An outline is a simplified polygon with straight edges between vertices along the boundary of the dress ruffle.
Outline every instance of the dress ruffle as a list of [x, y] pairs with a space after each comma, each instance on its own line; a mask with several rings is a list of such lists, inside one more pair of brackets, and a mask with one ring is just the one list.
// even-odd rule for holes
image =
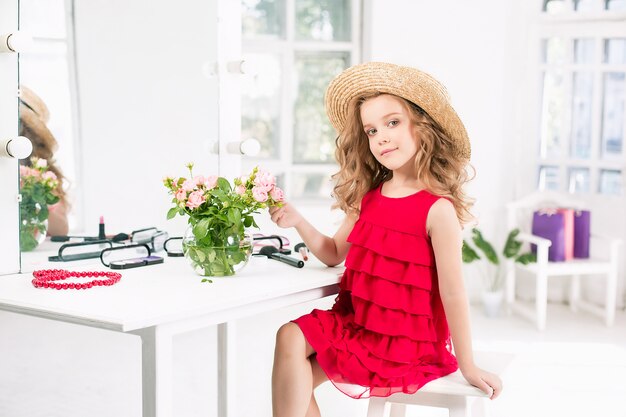
[[434, 255], [429, 241], [427, 237], [422, 235], [399, 232], [376, 224], [366, 220], [359, 219], [347, 239], [348, 242], [365, 248], [377, 254], [398, 260], [428, 266], [434, 265]]
[[431, 290], [432, 286], [432, 270], [430, 266], [406, 262], [378, 254], [360, 246], [352, 244], [346, 259], [345, 264], [347, 270], [353, 270], [366, 273], [370, 275], [377, 276], [396, 283], [413, 286], [427, 290]]
[[[455, 371], [457, 367], [456, 358], [452, 355], [447, 324], [438, 291], [434, 254], [428, 237], [425, 233], [425, 216], [437, 197], [425, 192], [403, 199], [386, 199], [374, 190], [364, 196], [361, 214], [348, 238], [351, 245], [345, 264], [346, 268], [340, 284], [340, 291], [331, 310], [316, 310], [295, 320], [316, 352], [316, 359], [331, 381], [344, 393], [355, 398], [371, 396], [387, 396], [397, 392], [414, 393], [427, 382]], [[386, 216], [387, 204], [393, 204], [393, 211], [405, 205], [406, 214], [424, 213], [422, 217], [407, 223], [402, 221], [402, 213], [392, 213], [397, 219], [396, 223]], [[375, 221], [385, 218], [384, 226]]]
[[300, 327], [311, 345], [316, 349], [316, 359], [331, 381], [346, 394], [356, 398], [372, 395], [390, 395], [396, 392], [412, 393], [431, 380], [455, 371], [458, 367], [454, 356], [440, 343], [417, 342], [404, 338], [390, 338], [371, 333], [346, 325], [346, 318], [331, 311], [314, 311], [293, 321]]
[[400, 310], [415, 315], [421, 315], [431, 317], [432, 313], [430, 306], [430, 299], [431, 295], [430, 291], [414, 286], [405, 285], [367, 274], [368, 273], [352, 270], [346, 270], [340, 284], [340, 288], [351, 292], [353, 296], [372, 302], [382, 307], [394, 310]]

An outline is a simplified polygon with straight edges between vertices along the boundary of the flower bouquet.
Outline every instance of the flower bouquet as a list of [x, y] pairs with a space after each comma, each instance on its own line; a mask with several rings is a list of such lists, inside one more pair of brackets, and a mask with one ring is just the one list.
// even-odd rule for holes
[[59, 183], [57, 177], [53, 172], [48, 170], [47, 160], [33, 157], [31, 159], [32, 167], [20, 165], [20, 193], [22, 199], [20, 205], [20, 249], [23, 251], [29, 251], [35, 249], [45, 238], [47, 230], [47, 221], [49, 214], [49, 206], [58, 202], [60, 198], [55, 191], [58, 187]]
[[273, 206], [281, 206], [284, 198], [283, 191], [277, 186], [273, 175], [256, 167], [249, 175], [233, 179], [233, 186], [226, 178], [215, 176], [193, 176], [193, 163], [186, 166], [189, 170], [189, 178], [181, 177], [177, 178], [167, 177], [163, 180], [165, 186], [173, 196], [172, 201], [174, 205], [167, 213], [167, 218], [171, 219], [177, 215], [188, 216], [189, 228], [183, 240], [183, 251], [197, 273], [204, 276], [232, 276], [247, 263], [252, 251], [252, 243], [250, 235], [246, 232], [246, 228], [258, 227], [253, 217], [262, 209]]

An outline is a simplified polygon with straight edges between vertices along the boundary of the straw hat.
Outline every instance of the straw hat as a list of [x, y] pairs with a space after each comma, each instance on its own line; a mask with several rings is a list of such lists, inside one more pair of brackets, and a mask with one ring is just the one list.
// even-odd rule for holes
[[470, 142], [465, 128], [449, 101], [449, 96], [444, 86], [431, 76], [414, 68], [379, 62], [369, 62], [351, 67], [339, 74], [330, 84], [326, 92], [325, 102], [327, 115], [337, 132], [341, 132], [345, 124], [349, 105], [355, 98], [368, 93], [376, 92], [392, 94], [410, 101], [419, 106], [435, 120], [455, 143], [456, 155], [463, 159], [469, 160], [471, 153]]

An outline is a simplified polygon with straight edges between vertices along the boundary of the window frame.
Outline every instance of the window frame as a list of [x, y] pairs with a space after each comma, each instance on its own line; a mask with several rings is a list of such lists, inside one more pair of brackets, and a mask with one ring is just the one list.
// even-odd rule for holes
[[[347, 42], [331, 41], [299, 41], [295, 39], [295, 0], [285, 0], [285, 39], [248, 39], [242, 36], [242, 54], [273, 54], [280, 57], [281, 69], [285, 80], [282, 84], [281, 92], [279, 140], [277, 145], [280, 150], [278, 157], [263, 158], [247, 157], [242, 157], [242, 164], [245, 171], [249, 170], [258, 165], [268, 170], [277, 176], [282, 176], [282, 186], [289, 197], [293, 195], [294, 174], [320, 174], [329, 176], [338, 170], [337, 162], [323, 163], [298, 163], [293, 160], [293, 143], [295, 121], [294, 116], [294, 106], [297, 93], [294, 81], [294, 69], [297, 54], [301, 52], [350, 52], [350, 66], [360, 63], [363, 52], [362, 25], [363, 4], [361, 0], [350, 0], [351, 12], [351, 41]], [[326, 205], [333, 199], [329, 194], [328, 198], [320, 197], [297, 197], [289, 199], [302, 204], [315, 204], [320, 203]]]
[[[557, 14], [551, 14], [540, 10], [534, 44], [536, 66], [534, 71], [536, 79], [537, 109], [541, 109], [543, 105], [543, 77], [545, 71], [558, 69], [564, 74], [565, 114], [562, 121], [561, 136], [562, 140], [559, 146], [559, 155], [552, 157], [543, 157], [540, 151], [542, 144], [541, 132], [542, 122], [541, 110], [539, 110], [533, 123], [537, 138], [534, 158], [534, 188], [541, 191], [541, 167], [558, 167], [559, 191], [569, 193], [569, 172], [573, 169], [589, 169], [589, 191], [578, 195], [587, 196], [591, 195], [606, 198], [626, 198], [626, 192], [622, 191], [622, 195], [604, 194], [600, 192], [600, 177], [603, 170], [619, 170], [621, 174], [623, 189], [626, 184], [626, 110], [623, 115], [622, 138], [622, 155], [614, 158], [605, 158], [601, 155], [604, 79], [604, 75], [611, 72], [626, 72], [626, 64], [608, 64], [601, 62], [604, 51], [604, 40], [608, 38], [626, 38], [626, 12], [602, 10], [588, 11], [573, 11], [573, 2], [568, 2], [570, 9]], [[571, 147], [573, 74], [582, 69], [591, 73], [593, 78], [591, 117], [590, 158], [576, 158], [571, 156]], [[542, 62], [541, 56], [543, 41], [553, 37], [563, 38], [567, 46], [565, 63], [554, 64]], [[593, 60], [591, 64], [576, 64], [573, 59], [573, 39], [593, 39], [594, 45]]]

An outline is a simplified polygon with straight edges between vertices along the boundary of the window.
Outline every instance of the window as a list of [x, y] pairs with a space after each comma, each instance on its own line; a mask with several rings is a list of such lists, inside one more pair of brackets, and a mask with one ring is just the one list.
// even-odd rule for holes
[[324, 96], [326, 88], [332, 78], [344, 69], [360, 61], [360, 0], [242, 0], [243, 59], [252, 64], [254, 74], [242, 78], [242, 140], [256, 138], [261, 144], [261, 152], [255, 157], [243, 157], [244, 168], [248, 169], [258, 164], [276, 173], [279, 183], [285, 188], [290, 200], [330, 198], [332, 190], [330, 177], [337, 169], [334, 156], [336, 134], [325, 113]]
[[540, 66], [541, 92], [540, 139], [537, 181], [539, 190], [556, 190], [579, 194], [624, 195], [624, 167], [626, 160], [624, 141], [626, 134], [625, 112], [626, 90], [626, 0], [546, 0], [543, 4], [543, 14], [540, 26]]

